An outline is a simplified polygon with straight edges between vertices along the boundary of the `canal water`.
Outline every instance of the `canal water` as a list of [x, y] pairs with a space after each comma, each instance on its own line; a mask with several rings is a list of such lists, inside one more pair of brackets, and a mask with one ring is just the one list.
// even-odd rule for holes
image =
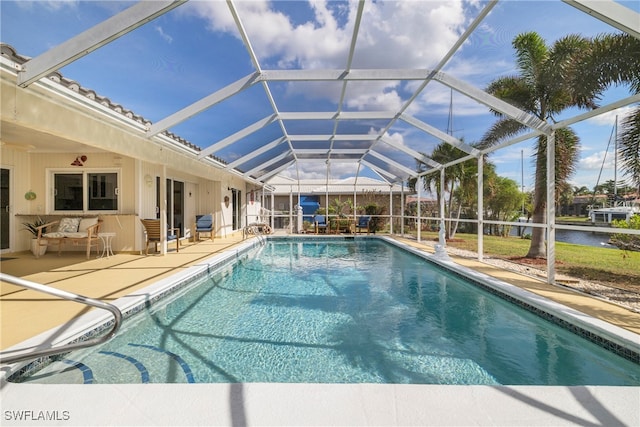
[[[606, 248], [617, 249], [617, 247], [608, 243], [610, 236], [609, 234], [597, 233], [590, 231], [580, 231], [556, 229], [556, 241], [560, 242]], [[511, 235], [516, 236], [518, 235], [518, 227], [513, 227], [511, 231]], [[531, 228], [526, 228], [524, 232], [526, 234], [531, 234]]]
[[608, 243], [610, 236], [609, 234], [597, 233], [586, 231], [562, 230], [556, 229], [556, 241], [590, 246], [617, 249], [617, 247]]

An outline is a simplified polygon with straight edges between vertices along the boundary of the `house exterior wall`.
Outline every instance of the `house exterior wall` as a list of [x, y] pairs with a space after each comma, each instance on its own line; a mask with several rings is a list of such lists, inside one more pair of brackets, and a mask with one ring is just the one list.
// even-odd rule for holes
[[[23, 222], [32, 221], [38, 215], [53, 220], [61, 219], [63, 213], [53, 213], [53, 172], [105, 170], [118, 172], [119, 207], [116, 212], [100, 212], [102, 231], [117, 233], [112, 243], [114, 251], [138, 252], [143, 249], [144, 239], [143, 229], [138, 218], [156, 218], [156, 177], [168, 178], [184, 182], [185, 186], [184, 224], [186, 236], [190, 236], [196, 214], [213, 212], [217, 236], [232, 234], [232, 206], [224, 204], [224, 195], [232, 196], [228, 188], [237, 188], [246, 196], [246, 183], [242, 178], [188, 156], [178, 150], [147, 139], [144, 133], [144, 126], [126, 118], [113, 117], [114, 113], [90, 100], [82, 100], [68, 88], [51, 88], [36, 82], [26, 88], [18, 88], [15, 83], [15, 76], [3, 69], [0, 78], [1, 127], [30, 135], [36, 139], [41, 136], [49, 141], [60, 141], [59, 146], [84, 147], [80, 150], [52, 149], [50, 153], [35, 149], [27, 138], [17, 143], [3, 141], [0, 150], [0, 164], [11, 171], [10, 251], [28, 251], [31, 234], [20, 230]], [[75, 157], [86, 154], [87, 160], [82, 167], [70, 166]], [[23, 195], [32, 190], [37, 196], [35, 200], [27, 201]], [[242, 215], [239, 230], [244, 223], [245, 202], [241, 206]], [[83, 212], [81, 216], [96, 216], [91, 212]], [[147, 177], [151, 177], [151, 183], [147, 185]]]

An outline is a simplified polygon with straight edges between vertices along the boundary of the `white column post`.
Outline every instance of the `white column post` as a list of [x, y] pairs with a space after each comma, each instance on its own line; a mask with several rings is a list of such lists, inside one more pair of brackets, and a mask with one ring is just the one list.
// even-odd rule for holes
[[420, 181], [421, 181], [421, 177], [418, 177], [418, 179], [416, 183], [417, 195], [417, 241], [421, 243], [421, 189], [422, 185]]
[[393, 234], [393, 190], [392, 192], [393, 187], [394, 186], [390, 185], [390, 192], [389, 196], [390, 200], [389, 205], [389, 210], [390, 228], [390, 234]]
[[478, 260], [481, 261], [483, 260], [483, 237], [484, 233], [483, 218], [483, 175], [484, 159], [482, 153], [478, 158], [478, 166], [477, 187], [478, 209], [478, 223], [477, 238], [478, 242], [477, 246]]
[[446, 227], [445, 220], [445, 168], [443, 167], [440, 171], [440, 195], [441, 193], [439, 210], [440, 212], [440, 224], [439, 243], [444, 249], [446, 246], [446, 242], [445, 235], [446, 237], [445, 228]]
[[167, 184], [166, 164], [162, 166], [160, 181], [160, 187], [159, 191], [160, 195], [160, 235], [161, 239], [160, 244], [160, 253], [165, 256], [167, 252], [167, 238], [168, 216]]
[[401, 233], [404, 237], [404, 215], [406, 203], [405, 202], [405, 195], [404, 190], [405, 186], [404, 185], [404, 180], [401, 184], [401, 210], [400, 214], [401, 222], [400, 228], [401, 226]]
[[547, 136], [547, 202], [546, 206], [547, 232], [547, 282], [552, 285], [555, 281], [555, 131], [552, 131], [551, 135]]

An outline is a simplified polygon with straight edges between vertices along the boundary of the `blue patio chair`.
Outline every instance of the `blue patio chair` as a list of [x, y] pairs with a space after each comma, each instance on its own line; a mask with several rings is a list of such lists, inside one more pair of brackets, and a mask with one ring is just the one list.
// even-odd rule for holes
[[369, 225], [371, 218], [370, 216], [362, 216], [358, 218], [358, 221], [356, 225], [356, 234], [359, 230], [363, 229], [366, 229], [368, 235], [370, 231], [369, 226]]
[[200, 233], [208, 233], [212, 241], [214, 240], [213, 217], [211, 214], [206, 214], [204, 215], [196, 215], [196, 221], [194, 229], [195, 231], [195, 236], [196, 240], [200, 240]]
[[328, 226], [325, 215], [316, 215], [315, 217], [314, 215], [315, 230], [315, 234], [319, 234], [319, 230], [324, 230], [324, 233], [327, 233], [328, 229]]

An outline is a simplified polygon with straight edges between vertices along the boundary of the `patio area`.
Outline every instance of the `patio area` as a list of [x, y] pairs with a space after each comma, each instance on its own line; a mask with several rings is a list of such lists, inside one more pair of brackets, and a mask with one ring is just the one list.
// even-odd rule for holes
[[[48, 285], [71, 292], [108, 302], [133, 293], [161, 279], [185, 269], [194, 264], [242, 241], [242, 233], [237, 233], [230, 237], [202, 240], [197, 242], [181, 241], [180, 251], [176, 253], [173, 244], [166, 256], [152, 253], [148, 256], [128, 253], [117, 253], [113, 256], [97, 258], [92, 254], [92, 258], [88, 261], [83, 252], [64, 252], [59, 256], [53, 251], [37, 259], [29, 252], [14, 253], [3, 257], [0, 268], [3, 273]], [[1, 329], [0, 333], [2, 350], [56, 326], [60, 325], [86, 312], [90, 308], [74, 302], [59, 300], [51, 296], [22, 288], [8, 283], [0, 282]]]

